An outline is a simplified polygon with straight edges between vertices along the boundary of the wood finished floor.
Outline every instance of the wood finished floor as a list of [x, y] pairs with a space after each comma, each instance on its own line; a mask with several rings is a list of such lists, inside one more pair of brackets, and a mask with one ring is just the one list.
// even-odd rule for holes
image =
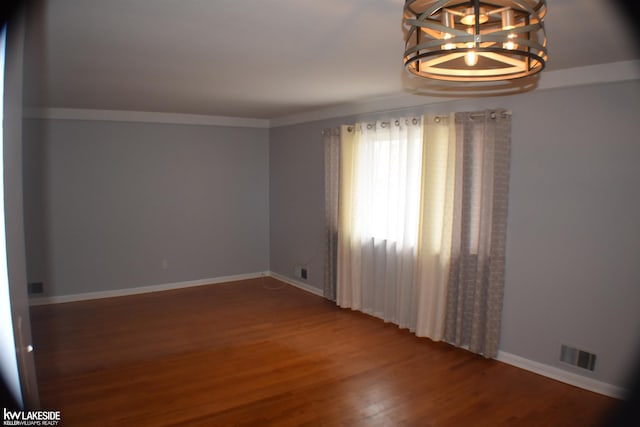
[[31, 310], [39, 388], [44, 409], [61, 410], [64, 426], [513, 426], [597, 426], [617, 401], [443, 344], [416, 337], [409, 332], [363, 314], [338, 308], [328, 301], [269, 278], [133, 296], [35, 307]]

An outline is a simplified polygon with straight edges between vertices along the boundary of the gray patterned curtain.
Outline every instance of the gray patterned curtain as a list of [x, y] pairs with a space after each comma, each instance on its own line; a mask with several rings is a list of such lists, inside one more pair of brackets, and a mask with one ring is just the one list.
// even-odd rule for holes
[[337, 264], [338, 242], [338, 210], [340, 153], [340, 128], [328, 129], [323, 131], [325, 160], [325, 246], [324, 278], [323, 293], [325, 298], [334, 301], [336, 300]]
[[445, 328], [445, 340], [457, 346], [467, 347], [472, 351], [491, 358], [497, 355], [500, 333], [504, 282], [510, 155], [510, 133], [511, 121], [510, 114], [504, 111], [488, 111], [471, 113], [457, 113], [455, 117], [456, 127], [456, 169], [454, 197], [451, 261], [448, 281]]

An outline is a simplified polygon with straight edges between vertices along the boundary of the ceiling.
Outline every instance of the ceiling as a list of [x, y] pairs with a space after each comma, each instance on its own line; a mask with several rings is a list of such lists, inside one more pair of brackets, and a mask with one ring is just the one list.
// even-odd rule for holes
[[[401, 23], [403, 0], [95, 0], [49, 0], [35, 3], [43, 6], [27, 12], [28, 27], [25, 44], [25, 105], [32, 108], [59, 108], [139, 111], [271, 119], [371, 99], [401, 94], [412, 86], [402, 67], [403, 40]], [[550, 59], [545, 72], [639, 58], [623, 22], [607, 0], [549, 0], [546, 24]]]

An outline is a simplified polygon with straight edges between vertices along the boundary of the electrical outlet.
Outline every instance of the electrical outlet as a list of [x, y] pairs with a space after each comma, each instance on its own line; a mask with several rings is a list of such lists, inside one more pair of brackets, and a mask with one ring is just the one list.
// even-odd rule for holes
[[168, 261], [165, 259], [163, 259], [161, 265], [162, 269], [164, 270], [168, 269]]

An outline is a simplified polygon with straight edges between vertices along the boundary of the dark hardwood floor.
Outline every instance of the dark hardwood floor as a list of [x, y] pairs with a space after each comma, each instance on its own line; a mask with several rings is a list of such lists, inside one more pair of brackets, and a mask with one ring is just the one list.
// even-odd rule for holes
[[31, 309], [38, 379], [43, 408], [61, 411], [64, 426], [536, 426], [597, 426], [617, 401], [443, 344], [430, 341], [363, 314], [338, 308], [328, 301], [269, 278], [116, 298], [35, 307]]

